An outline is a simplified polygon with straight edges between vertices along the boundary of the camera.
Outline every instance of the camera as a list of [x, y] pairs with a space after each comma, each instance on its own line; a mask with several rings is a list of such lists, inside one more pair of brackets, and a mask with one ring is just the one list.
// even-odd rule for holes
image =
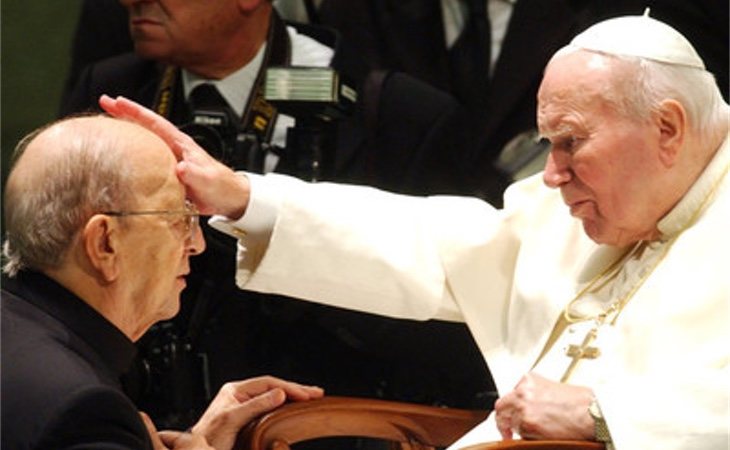
[[306, 180], [313, 181], [329, 178], [333, 170], [337, 141], [337, 121], [351, 114], [357, 101], [357, 92], [337, 71], [329, 67], [269, 67], [266, 73], [264, 96], [281, 113], [292, 116], [296, 119], [295, 126], [288, 129], [286, 145], [280, 152], [281, 160], [277, 171], [290, 174]]
[[240, 130], [239, 122], [228, 106], [215, 109], [209, 108], [193, 110], [191, 122], [180, 126], [180, 130], [192, 137], [197, 143], [216, 159], [235, 170], [247, 170], [257, 172], [262, 172], [265, 155], [270, 149], [270, 144], [263, 142], [255, 133], [248, 133]]
[[[264, 161], [267, 154], [272, 153], [278, 158], [277, 172], [285, 173], [314, 182], [331, 174], [336, 148], [337, 120], [351, 114], [357, 101], [357, 92], [337, 71], [328, 67], [269, 67], [265, 74], [264, 97], [261, 102], [266, 108], [276, 108], [277, 112], [296, 118], [295, 126], [288, 129], [285, 148], [275, 147], [262, 137], [265, 133], [243, 130], [240, 121], [232, 110], [218, 94], [207, 93], [208, 97], [198, 105], [192, 98], [192, 118], [190, 122], [179, 127], [211, 155], [234, 170], [243, 170], [260, 173], [264, 172]], [[275, 120], [273, 114], [263, 121]], [[259, 128], [259, 124], [254, 121], [253, 128]], [[219, 96], [212, 102], [210, 96]]]

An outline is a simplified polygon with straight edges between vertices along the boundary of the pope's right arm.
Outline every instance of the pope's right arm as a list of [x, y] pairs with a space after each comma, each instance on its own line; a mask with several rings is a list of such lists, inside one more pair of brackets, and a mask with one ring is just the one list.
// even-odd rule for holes
[[[394, 317], [424, 320], [435, 318], [463, 322], [462, 304], [458, 304], [447, 278], [446, 259], [453, 259], [490, 241], [505, 241], [496, 239], [498, 214], [484, 202], [474, 199], [447, 197], [420, 198], [394, 194], [367, 187], [326, 183], [307, 183], [292, 177], [276, 174], [262, 176], [234, 172], [211, 157], [190, 138], [157, 114], [127, 99], [102, 97], [100, 105], [113, 116], [127, 118], [153, 131], [167, 143], [178, 159], [178, 177], [185, 184], [188, 196], [204, 214], [217, 215], [211, 222], [212, 227], [238, 238], [237, 284], [243, 289], [279, 294], [345, 308]], [[481, 273], [468, 289], [486, 292], [481, 286], [488, 286], [496, 299], [495, 285], [487, 274]], [[490, 260], [499, 262], [503, 257], [491, 253]]]

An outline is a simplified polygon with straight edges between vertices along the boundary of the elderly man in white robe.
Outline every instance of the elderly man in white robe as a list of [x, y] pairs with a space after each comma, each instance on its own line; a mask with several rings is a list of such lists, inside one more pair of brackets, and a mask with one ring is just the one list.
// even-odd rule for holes
[[730, 109], [691, 44], [675, 30], [645, 15], [603, 21], [582, 33], [550, 60], [538, 96], [538, 128], [552, 146], [543, 174], [516, 183], [506, 193], [504, 210], [496, 210], [478, 199], [447, 197], [412, 198], [363, 187], [305, 183], [279, 175], [256, 176], [234, 173], [209, 158], [194, 143], [157, 116], [123, 99], [102, 98], [101, 103], [110, 113], [131, 118], [157, 131], [178, 154], [178, 173], [192, 199], [220, 230], [239, 237], [238, 282], [241, 288], [281, 294], [400, 318], [466, 321], [494, 377], [500, 396], [489, 419], [455, 443], [454, 449], [488, 440], [545, 438], [600, 440], [618, 449], [727, 449], [730, 420], [730, 278], [724, 261], [730, 254], [730, 145]]

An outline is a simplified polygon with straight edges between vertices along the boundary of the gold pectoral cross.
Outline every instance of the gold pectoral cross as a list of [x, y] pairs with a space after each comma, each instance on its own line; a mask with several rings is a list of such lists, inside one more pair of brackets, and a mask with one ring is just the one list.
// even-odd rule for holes
[[561, 380], [564, 383], [569, 379], [581, 359], [594, 359], [600, 356], [600, 350], [596, 347], [591, 347], [590, 344], [596, 339], [598, 330], [597, 327], [593, 327], [587, 334], [580, 346], [574, 345], [570, 345], [566, 351], [566, 355], [572, 358], [572, 360]]

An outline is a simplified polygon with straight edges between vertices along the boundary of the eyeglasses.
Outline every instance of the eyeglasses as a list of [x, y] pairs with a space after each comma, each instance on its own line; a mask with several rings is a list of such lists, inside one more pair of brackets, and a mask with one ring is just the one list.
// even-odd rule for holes
[[134, 216], [153, 215], [176, 216], [182, 216], [186, 218], [184, 222], [186, 239], [193, 240], [196, 232], [199, 227], [199, 220], [200, 214], [194, 204], [188, 200], [185, 200], [184, 210], [153, 210], [131, 211], [103, 211], [101, 214], [118, 217]]

